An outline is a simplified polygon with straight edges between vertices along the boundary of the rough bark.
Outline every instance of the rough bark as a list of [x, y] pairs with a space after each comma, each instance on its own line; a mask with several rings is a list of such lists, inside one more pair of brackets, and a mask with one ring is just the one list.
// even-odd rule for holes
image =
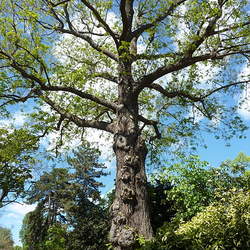
[[123, 94], [120, 97], [121, 107], [117, 115], [116, 132], [114, 136], [114, 142], [113, 146], [116, 156], [117, 163], [116, 184], [116, 188], [115, 199], [111, 208], [112, 223], [110, 233], [110, 239], [116, 250], [134, 249], [136, 242], [136, 237], [141, 236], [145, 237], [147, 239], [151, 239], [153, 235], [150, 221], [148, 199], [146, 184], [145, 161], [147, 153], [147, 149], [145, 143], [140, 134], [138, 124], [138, 115], [137, 100], [129, 92], [129, 86], [126, 84], [126, 91], [121, 84], [119, 92]]

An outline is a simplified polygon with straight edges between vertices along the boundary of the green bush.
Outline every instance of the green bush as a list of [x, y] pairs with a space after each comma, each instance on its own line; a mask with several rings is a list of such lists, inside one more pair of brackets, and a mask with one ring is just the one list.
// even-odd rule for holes
[[166, 223], [159, 231], [156, 241], [144, 245], [141, 249], [175, 249], [173, 250], [182, 249], [190, 249], [194, 250], [211, 249], [238, 249], [250, 249], [250, 191], [237, 191], [235, 188], [229, 191], [222, 194], [219, 202], [208, 206], [189, 221], [179, 225], [179, 226], [173, 223]]

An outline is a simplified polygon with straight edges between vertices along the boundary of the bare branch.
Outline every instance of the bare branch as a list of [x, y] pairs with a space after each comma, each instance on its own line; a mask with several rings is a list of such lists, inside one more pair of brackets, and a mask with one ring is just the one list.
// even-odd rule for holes
[[50, 1], [46, 1], [53, 7], [56, 7], [62, 4], [64, 4], [69, 2], [72, 0], [63, 0], [65, 1], [61, 1], [57, 3], [54, 3]]
[[90, 77], [102, 78], [104, 79], [115, 83], [118, 84], [118, 77], [116, 77], [107, 72], [102, 72], [98, 73], [94, 73], [93, 75], [90, 75]]
[[215, 89], [211, 91], [205, 95], [200, 98], [204, 99], [213, 94], [216, 92], [220, 91], [221, 90], [229, 88], [233, 86], [240, 85], [246, 83], [250, 83], [250, 80], [246, 80], [244, 81], [240, 81], [228, 84]]
[[[144, 123], [145, 125], [149, 125], [153, 126], [153, 127], [155, 131], [156, 135], [153, 139], [152, 137], [151, 140], [156, 138], [160, 139], [161, 137], [161, 133], [160, 133], [158, 128], [157, 126], [158, 122], [153, 120], [150, 120], [140, 115], [138, 115], [138, 119]], [[141, 131], [143, 129], [142, 127]]]
[[34, 94], [35, 92], [36, 91], [32, 90], [25, 96], [20, 96], [12, 94], [8, 95], [0, 95], [0, 98], [7, 99], [9, 100], [0, 105], [0, 107], [1, 107], [13, 102], [17, 103], [18, 102], [24, 102], [31, 98], [35, 98], [38, 96]]

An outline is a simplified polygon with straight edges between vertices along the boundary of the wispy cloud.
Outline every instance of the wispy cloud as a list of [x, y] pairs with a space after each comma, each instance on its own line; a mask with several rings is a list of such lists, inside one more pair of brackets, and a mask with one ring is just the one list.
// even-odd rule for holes
[[[240, 94], [238, 105], [239, 103], [238, 109], [238, 113], [246, 120], [250, 120], [250, 87], [248, 83], [242, 91], [241, 96]], [[239, 77], [239, 80], [246, 80], [250, 78], [250, 67], [247, 63], [244, 68], [242, 70]]]
[[5, 211], [7, 212], [7, 216], [9, 213], [9, 217], [11, 214], [11, 216], [15, 215], [16, 216], [23, 216], [29, 212], [33, 211], [35, 209], [36, 205], [32, 204], [32, 205], [17, 203], [13, 203], [11, 204], [7, 207], [6, 207]]

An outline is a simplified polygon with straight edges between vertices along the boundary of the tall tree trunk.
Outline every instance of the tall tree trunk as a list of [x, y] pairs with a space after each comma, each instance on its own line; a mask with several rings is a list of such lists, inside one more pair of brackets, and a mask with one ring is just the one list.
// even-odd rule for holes
[[[133, 249], [136, 242], [136, 237], [141, 235], [147, 239], [152, 238], [153, 234], [150, 221], [148, 198], [146, 184], [145, 161], [147, 153], [147, 149], [144, 141], [141, 137], [139, 131], [137, 117], [134, 112], [137, 112], [130, 104], [130, 108], [123, 106], [118, 114], [117, 125], [117, 132], [114, 137], [114, 142], [113, 146], [116, 156], [117, 163], [116, 188], [115, 198], [111, 209], [112, 223], [110, 233], [110, 239], [114, 247], [118, 250]], [[135, 111], [131, 113], [131, 110]]]

